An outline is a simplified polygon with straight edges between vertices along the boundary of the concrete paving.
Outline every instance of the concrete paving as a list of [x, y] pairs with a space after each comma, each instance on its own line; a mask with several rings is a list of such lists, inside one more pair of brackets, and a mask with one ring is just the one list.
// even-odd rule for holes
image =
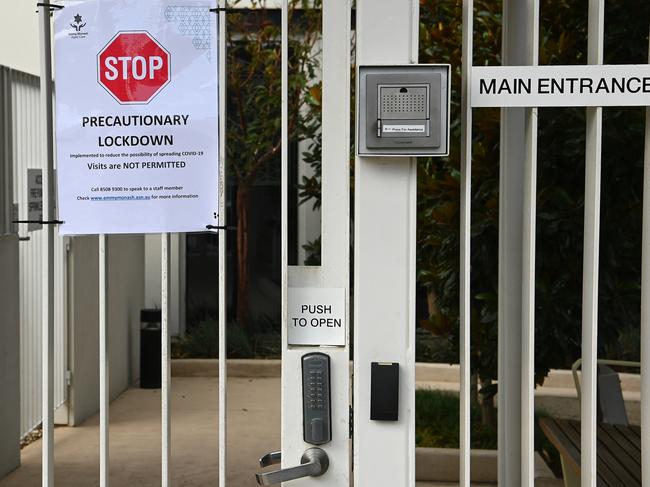
[[[176, 377], [172, 379], [172, 486], [218, 487], [218, 377]], [[280, 449], [280, 379], [276, 377], [251, 378], [243, 377], [230, 377], [228, 381], [228, 487], [252, 487], [256, 485], [254, 473], [259, 470], [258, 459], [263, 453]], [[159, 487], [161, 483], [160, 444], [161, 440], [160, 391], [134, 388], [127, 391], [110, 405], [110, 483], [112, 487]], [[56, 427], [55, 432], [55, 485], [67, 487], [99, 487], [99, 419], [97, 414], [78, 427]], [[0, 487], [39, 487], [41, 483], [41, 443], [40, 439], [22, 450], [22, 466], [0, 482]], [[417, 482], [416, 487], [456, 487], [456, 483]], [[562, 485], [559, 480], [547, 481], [536, 479], [537, 487], [558, 487]], [[497, 484], [471, 484], [475, 487], [489, 487]]]
[[[217, 415], [218, 379], [174, 377], [172, 383], [172, 486], [218, 486], [218, 422]], [[160, 443], [161, 439], [160, 412], [160, 390], [129, 389], [110, 405], [110, 480], [112, 486], [161, 487]], [[261, 379], [230, 378], [229, 382], [228, 425], [228, 473], [229, 487], [243, 487], [256, 485], [254, 474], [258, 469], [257, 460], [262, 453], [280, 448], [279, 378]], [[55, 485], [69, 487], [99, 486], [99, 446], [98, 416], [94, 416], [78, 428], [61, 427], [55, 429]], [[22, 466], [0, 482], [0, 487], [37, 487], [41, 485], [41, 441], [37, 441], [22, 450]]]

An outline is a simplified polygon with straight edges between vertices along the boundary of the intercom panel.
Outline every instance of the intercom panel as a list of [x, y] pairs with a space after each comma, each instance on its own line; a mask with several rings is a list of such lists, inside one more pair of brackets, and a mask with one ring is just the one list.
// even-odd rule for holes
[[303, 403], [303, 436], [306, 443], [320, 445], [331, 441], [331, 411], [330, 370], [330, 359], [328, 355], [318, 352], [305, 354], [302, 359]]
[[442, 156], [448, 154], [449, 139], [450, 65], [408, 65], [406, 66], [360, 66], [358, 91], [359, 95], [357, 140], [358, 154], [364, 156], [372, 155], [381, 156]]

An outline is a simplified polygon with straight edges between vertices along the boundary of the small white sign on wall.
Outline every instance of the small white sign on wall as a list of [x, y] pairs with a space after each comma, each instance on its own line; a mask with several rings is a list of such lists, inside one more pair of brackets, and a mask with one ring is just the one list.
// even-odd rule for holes
[[344, 288], [288, 288], [288, 345], [323, 345], [346, 346], [346, 330], [345, 307], [346, 297]]
[[[41, 221], [43, 217], [43, 199], [42, 176], [42, 169], [37, 169], [27, 168], [27, 218], [30, 222]], [[41, 229], [42, 225], [38, 223], [28, 223], [28, 231], [32, 231]]]

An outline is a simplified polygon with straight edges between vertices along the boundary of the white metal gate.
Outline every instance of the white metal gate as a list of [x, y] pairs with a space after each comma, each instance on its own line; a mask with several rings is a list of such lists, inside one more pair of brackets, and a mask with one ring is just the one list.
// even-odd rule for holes
[[[402, 422], [384, 428], [369, 423], [363, 414], [367, 406], [368, 363], [382, 353], [394, 354], [405, 370], [405, 382], [399, 393], [411, 394], [414, 388], [414, 362], [413, 303], [414, 299], [415, 161], [409, 158], [367, 161], [360, 157], [356, 160], [355, 318], [355, 363], [354, 367], [355, 438], [352, 458], [356, 485], [415, 485], [412, 397], [404, 397]], [[508, 108], [502, 110], [499, 272], [499, 484], [506, 486], [534, 486], [534, 317], [537, 108]], [[283, 217], [283, 312], [286, 316], [288, 287], [349, 287], [348, 276], [347, 162], [349, 146], [348, 118], [348, 81], [350, 25], [350, 2], [325, 2], [323, 28], [324, 73], [323, 152], [323, 265], [320, 269], [287, 266], [287, 221]], [[582, 486], [596, 486], [596, 359], [602, 107], [587, 108], [583, 301]], [[470, 486], [470, 363], [470, 274], [472, 119], [469, 90], [472, 73], [473, 1], [463, 0], [463, 66], [461, 236], [461, 487]], [[418, 2], [414, 0], [357, 0], [358, 62], [379, 64], [417, 62]], [[538, 64], [539, 1], [504, 0], [504, 65], [534, 65]], [[293, 465], [306, 446], [300, 441], [303, 425], [294, 407], [300, 403], [300, 356], [306, 350], [290, 346], [283, 326], [282, 441], [283, 464]], [[223, 230], [220, 237], [220, 294], [219, 483], [225, 487], [226, 450], [225, 239]], [[168, 235], [162, 239], [163, 371], [163, 486], [169, 485], [169, 428]], [[650, 307], [650, 262], [646, 251], [643, 256], [642, 325], [643, 399], [642, 428], [650, 429]], [[326, 350], [333, 360], [333, 375], [339, 388], [333, 399], [333, 418], [340, 419], [349, 402], [348, 344], [340, 348]], [[347, 423], [341, 420], [328, 450], [336, 459], [326, 485], [349, 486], [349, 436], [338, 432]], [[287, 0], [282, 0], [283, 114], [283, 216], [287, 214], [287, 69], [288, 49]], [[604, 0], [589, 0], [589, 64], [603, 64]], [[101, 461], [102, 485], [108, 485], [107, 384], [106, 342], [102, 342]], [[650, 247], [650, 137], [646, 137], [646, 164], [643, 239], [644, 251]], [[643, 449], [643, 479], [650, 485], [650, 448]], [[387, 278], [397, 281], [399, 293], [386, 292]], [[381, 256], [394, 252], [382, 271], [376, 269]], [[44, 485], [52, 485], [51, 474], [44, 469]], [[45, 444], [45, 455], [52, 461], [51, 444]], [[381, 468], [390, 461], [397, 471], [386, 471]], [[220, 24], [223, 34], [225, 12], [220, 12]], [[224, 61], [222, 40], [220, 48], [222, 70]], [[292, 485], [308, 485], [308, 479]], [[225, 144], [223, 126], [220, 135]], [[397, 230], [389, 225], [398, 222]]]
[[[535, 247], [537, 148], [537, 108], [501, 108], [501, 144], [499, 231], [499, 399], [498, 403], [499, 485], [534, 487], [534, 415]], [[602, 107], [587, 107], [586, 112], [586, 156], [583, 281], [582, 356], [581, 447], [581, 482], [583, 487], [596, 487], [596, 381], [598, 318], [598, 277], [602, 124]], [[470, 363], [470, 262], [472, 128], [471, 86], [474, 24], [472, 0], [463, 0], [463, 17], [461, 218], [461, 487], [470, 486]], [[533, 66], [538, 64], [539, 42], [539, 1], [503, 0], [503, 65]], [[650, 261], [647, 254], [650, 244], [650, 138], [647, 131], [650, 124], [650, 114], [646, 123], [646, 141], [643, 230], [642, 310], [642, 431], [650, 428], [650, 290]], [[603, 65], [604, 24], [604, 0], [590, 0], [588, 7], [588, 64]], [[650, 484], [650, 450], [643, 440], [642, 463], [643, 484]]]

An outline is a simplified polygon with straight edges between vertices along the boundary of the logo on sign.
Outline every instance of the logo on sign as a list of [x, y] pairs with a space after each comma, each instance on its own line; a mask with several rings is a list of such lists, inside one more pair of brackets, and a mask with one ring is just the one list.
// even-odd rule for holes
[[73, 18], [73, 20], [70, 24], [74, 31], [68, 33], [69, 37], [76, 39], [81, 38], [85, 38], [88, 34], [88, 32], [83, 30], [86, 25], [86, 23], [83, 19], [81, 15], [77, 13]]
[[121, 104], [147, 104], [171, 81], [171, 57], [168, 51], [150, 34], [144, 30], [135, 32], [120, 32], [113, 37], [97, 56], [98, 64], [98, 83]]

